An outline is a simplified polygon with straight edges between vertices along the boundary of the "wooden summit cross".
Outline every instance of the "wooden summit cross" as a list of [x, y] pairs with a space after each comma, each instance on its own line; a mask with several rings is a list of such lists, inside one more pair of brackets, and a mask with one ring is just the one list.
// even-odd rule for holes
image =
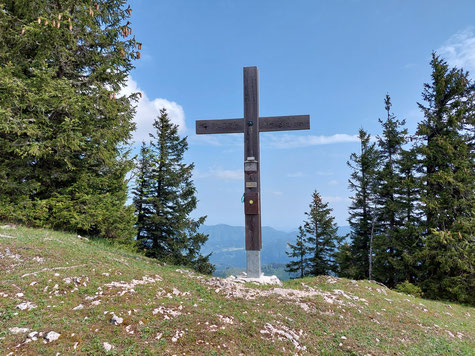
[[245, 232], [246, 266], [247, 277], [258, 279], [261, 275], [260, 252], [262, 247], [260, 205], [260, 163], [259, 132], [295, 130], [304, 130], [310, 128], [309, 115], [266, 117], [259, 117], [258, 80], [258, 67], [244, 67], [244, 118], [215, 120], [196, 120], [196, 134], [244, 133], [244, 166], [245, 188], [244, 198], [245, 216]]

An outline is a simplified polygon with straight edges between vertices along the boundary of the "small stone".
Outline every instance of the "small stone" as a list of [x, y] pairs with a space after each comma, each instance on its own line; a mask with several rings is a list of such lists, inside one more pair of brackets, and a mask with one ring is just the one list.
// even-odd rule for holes
[[114, 346], [107, 342], [104, 342], [103, 345], [104, 350], [107, 352], [113, 349], [111, 348], [114, 348]]
[[114, 325], [119, 325], [123, 323], [123, 318], [121, 318], [114, 314], [110, 320], [110, 322]]
[[48, 343], [57, 340], [60, 336], [60, 334], [54, 331], [51, 331], [47, 333], [44, 338]]
[[34, 332], [30, 332], [28, 335], [28, 338], [32, 338], [37, 337], [35, 336], [39, 333], [36, 331], [32, 331]]
[[15, 334], [25, 333], [30, 330], [28, 328], [12, 327], [13, 328], [9, 328], [9, 330], [12, 334], [17, 335]]
[[346, 340], [348, 338], [345, 336], [341, 336], [341, 339]]
[[79, 305], [73, 308], [72, 310], [80, 310], [84, 308], [85, 307], [81, 304], [79, 304]]
[[18, 297], [20, 298], [24, 296], [24, 293], [18, 293], [17, 292], [16, 297]]
[[16, 308], [22, 310], [30, 310], [37, 307], [36, 305], [31, 302], [27, 301], [29, 302], [24, 302], [17, 305]]

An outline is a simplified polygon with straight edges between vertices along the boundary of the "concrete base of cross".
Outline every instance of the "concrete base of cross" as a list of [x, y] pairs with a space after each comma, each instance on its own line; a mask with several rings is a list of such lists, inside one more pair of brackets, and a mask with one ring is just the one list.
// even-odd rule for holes
[[258, 250], [246, 250], [246, 275], [251, 278], [259, 278], [261, 275], [261, 270], [260, 251]]

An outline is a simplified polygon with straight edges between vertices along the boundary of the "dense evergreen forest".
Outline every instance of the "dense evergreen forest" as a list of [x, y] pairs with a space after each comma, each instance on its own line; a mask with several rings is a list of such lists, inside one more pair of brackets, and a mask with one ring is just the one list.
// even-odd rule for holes
[[[124, 0], [103, 0], [99, 3], [83, 0], [63, 0], [39, 2], [7, 0], [0, 2], [0, 220], [100, 236], [141, 250], [149, 256], [194, 268], [207, 274], [214, 271], [208, 257], [200, 255], [200, 248], [208, 237], [197, 232], [205, 217], [193, 220], [189, 216], [196, 206], [196, 191], [191, 180], [193, 165], [183, 163], [183, 154], [188, 147], [186, 138], [180, 138], [164, 110], [156, 120], [150, 142], [144, 143], [137, 158], [131, 157], [130, 137], [134, 129], [134, 108], [141, 94], [119, 95], [136, 60], [140, 59], [141, 43], [133, 36], [130, 21], [131, 9]], [[434, 52], [430, 65], [432, 69], [431, 81], [423, 85], [422, 102], [418, 104], [424, 116], [415, 133], [409, 133], [400, 119], [393, 112], [390, 95], [384, 98], [385, 119], [381, 120], [382, 134], [374, 137], [362, 128], [359, 133], [361, 151], [352, 154], [348, 162], [352, 172], [348, 182], [353, 194], [349, 211], [350, 243], [341, 243], [327, 203], [323, 202], [317, 190], [313, 193], [309, 211], [290, 256], [294, 259], [287, 268], [297, 276], [328, 274], [357, 279], [371, 279], [400, 290], [410, 289], [427, 297], [475, 304], [475, 218], [475, 129], [474, 82], [464, 69], [451, 67]], [[129, 192], [128, 176], [133, 171], [133, 191]], [[128, 194], [133, 195], [135, 204], [126, 205]]]

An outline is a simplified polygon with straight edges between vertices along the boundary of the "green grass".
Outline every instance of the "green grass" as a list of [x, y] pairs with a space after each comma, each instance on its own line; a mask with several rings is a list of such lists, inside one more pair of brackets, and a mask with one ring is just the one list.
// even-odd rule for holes
[[[316, 355], [472, 355], [475, 348], [475, 309], [467, 306], [421, 299], [395, 292], [370, 281], [354, 281], [323, 276], [285, 282], [283, 287], [228, 284], [219, 291], [219, 279], [179, 271], [180, 267], [166, 265], [116, 247], [104, 241], [79, 239], [76, 235], [48, 230], [17, 227], [0, 229], [0, 354], [70, 354], [87, 355], [104, 354], [103, 342], [109, 342], [114, 348], [106, 354], [115, 355], [259, 355], [311, 354]], [[25, 327], [32, 331], [44, 332], [55, 331], [61, 334], [59, 340], [44, 344], [43, 338], [26, 343], [28, 333], [12, 334], [9, 329], [14, 327]], [[20, 311], [16, 306], [27, 301], [34, 303], [37, 308]], [[129, 283], [133, 280], [140, 281], [131, 290], [112, 282]], [[110, 324], [112, 313], [124, 319], [121, 325]], [[237, 290], [241, 295], [227, 296], [230, 288]], [[311, 291], [315, 293], [297, 296], [291, 293]], [[272, 335], [268, 324], [278, 332]], [[82, 303], [83, 309], [72, 310]], [[67, 284], [72, 277], [79, 277]]]

